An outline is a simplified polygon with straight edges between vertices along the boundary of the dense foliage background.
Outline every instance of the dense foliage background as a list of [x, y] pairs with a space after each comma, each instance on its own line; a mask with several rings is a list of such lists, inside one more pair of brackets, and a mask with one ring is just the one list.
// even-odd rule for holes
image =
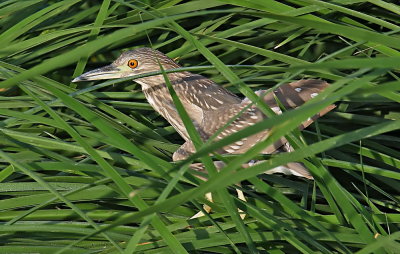
[[[234, 253], [399, 253], [400, 106], [399, 79], [400, 55], [400, 6], [397, 1], [371, 0], [336, 0], [330, 1], [308, 0], [219, 0], [78, 1], [4, 0], [0, 2], [0, 195], [0, 253]], [[194, 177], [187, 165], [222, 145], [204, 145], [190, 161], [171, 164], [171, 155], [183, 142], [171, 126], [154, 111], [145, 100], [139, 85], [129, 79], [103, 82], [71, 83], [71, 79], [88, 70], [110, 63], [124, 50], [143, 46], [156, 48], [195, 72], [206, 76], [241, 96], [252, 90], [265, 89], [287, 82], [304, 78], [321, 78], [332, 83], [331, 88], [301, 108], [269, 119], [238, 134], [240, 138], [274, 125], [274, 130], [261, 149], [282, 135], [287, 135], [296, 148], [295, 152], [274, 156], [265, 163], [240, 171], [239, 164], [257, 156], [257, 151], [226, 159], [228, 166], [205, 182]], [[277, 175], [261, 175], [266, 170], [293, 160], [304, 162], [315, 177], [315, 181]], [[331, 103], [338, 104], [337, 108], [301, 133], [295, 130], [298, 124]], [[214, 192], [213, 211], [210, 216], [189, 220], [202, 206], [204, 193]], [[237, 200], [234, 187], [239, 182], [248, 202]], [[238, 207], [247, 215], [244, 220], [239, 219]]]

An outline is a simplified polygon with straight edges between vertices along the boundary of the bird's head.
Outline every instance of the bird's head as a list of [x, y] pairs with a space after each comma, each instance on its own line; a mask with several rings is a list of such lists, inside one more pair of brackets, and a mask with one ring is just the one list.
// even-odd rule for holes
[[84, 81], [97, 80], [112, 79], [128, 77], [151, 72], [155, 72], [160, 71], [160, 63], [166, 71], [168, 69], [178, 68], [181, 67], [165, 55], [158, 51], [148, 48], [140, 48], [133, 50], [124, 52], [111, 64], [85, 73], [79, 76], [72, 80], [72, 82]]

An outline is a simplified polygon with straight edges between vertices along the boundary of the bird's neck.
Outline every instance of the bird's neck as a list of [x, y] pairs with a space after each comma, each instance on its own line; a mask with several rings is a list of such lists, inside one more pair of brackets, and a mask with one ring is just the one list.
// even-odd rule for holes
[[157, 75], [155, 76], [147, 77], [134, 80], [141, 85], [143, 92], [147, 100], [152, 107], [165, 118], [167, 118], [165, 114], [165, 110], [163, 110], [164, 107], [173, 103], [169, 92], [165, 83], [164, 77], [161, 75]]
[[[170, 123], [185, 140], [190, 139], [180, 117], [176, 109], [171, 96], [165, 83], [165, 78], [161, 75], [154, 75], [156, 76], [147, 77], [134, 80], [142, 86], [142, 90], [147, 100], [152, 107]], [[189, 104], [184, 102], [187, 100], [179, 96], [187, 112], [195, 125], [199, 124], [200, 119], [197, 119], [199, 115], [199, 109], [194, 105]], [[178, 94], [182, 90], [182, 86], [188, 85], [183, 82], [182, 77], [185, 75], [179, 75], [179, 73], [172, 73], [168, 75], [169, 80]]]
[[[240, 103], [240, 99], [226, 90], [205, 77], [187, 72], [180, 72], [178, 73], [172, 73], [168, 74], [168, 78], [185, 109], [200, 134], [204, 133], [200, 127], [207, 112], [211, 110], [216, 110], [217, 108]], [[152, 76], [135, 80], [142, 85], [142, 89], [150, 105], [169, 122], [180, 134], [184, 139], [188, 140], [188, 135], [180, 117], [176, 109], [171, 96], [165, 83], [164, 77], [160, 75]]]
[[[163, 75], [157, 75], [138, 79], [134, 80], [139, 83], [146, 98], [152, 107], [162, 115], [164, 116], [163, 112], [160, 112], [160, 108], [167, 105], [173, 104], [172, 98], [169, 92]], [[178, 73], [167, 74], [170, 82], [173, 85], [174, 89], [178, 89], [183, 85], [187, 85], [183, 83], [182, 79]]]

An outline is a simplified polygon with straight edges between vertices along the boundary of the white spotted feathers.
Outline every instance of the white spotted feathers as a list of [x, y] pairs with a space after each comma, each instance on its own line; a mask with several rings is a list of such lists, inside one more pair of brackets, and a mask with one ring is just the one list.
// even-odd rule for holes
[[[203, 141], [208, 141], [212, 136], [217, 141], [258, 123], [268, 117], [258, 109], [254, 103], [247, 98], [242, 99], [212, 81], [200, 75], [184, 71], [177, 71], [166, 74], [173, 88]], [[127, 77], [161, 71], [160, 64], [163, 70], [181, 68], [177, 63], [159, 51], [148, 48], [140, 48], [134, 50], [126, 51], [111, 64], [86, 73], [74, 79], [74, 81], [92, 80]], [[134, 79], [142, 86], [143, 92], [151, 106], [170, 123], [187, 142], [173, 154], [173, 159], [178, 160], [186, 158], [195, 151], [193, 144], [179, 115], [166, 84], [165, 75], [157, 74]], [[311, 100], [323, 99], [323, 91], [329, 84], [320, 80], [302, 80], [282, 85], [274, 90], [261, 90], [254, 93], [278, 115], [287, 110], [292, 110]], [[257, 143], [265, 139], [269, 134], [269, 130], [263, 130], [226, 146], [217, 152], [222, 153], [240, 154], [245, 152]], [[299, 126], [300, 129], [305, 128], [319, 117], [332, 110], [335, 106], [331, 105], [308, 119]], [[274, 153], [288, 142], [282, 138], [274, 144], [264, 149], [263, 153]], [[126, 68], [126, 64], [133, 60], [137, 63], [134, 67]]]

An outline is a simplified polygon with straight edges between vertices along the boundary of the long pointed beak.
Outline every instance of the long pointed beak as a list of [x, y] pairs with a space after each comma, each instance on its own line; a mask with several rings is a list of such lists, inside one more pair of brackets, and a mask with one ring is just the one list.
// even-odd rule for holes
[[117, 67], [113, 65], [108, 65], [103, 67], [102, 67], [85, 73], [79, 76], [72, 80], [72, 82], [86, 81], [95, 80], [114, 79], [122, 77], [122, 71]]

